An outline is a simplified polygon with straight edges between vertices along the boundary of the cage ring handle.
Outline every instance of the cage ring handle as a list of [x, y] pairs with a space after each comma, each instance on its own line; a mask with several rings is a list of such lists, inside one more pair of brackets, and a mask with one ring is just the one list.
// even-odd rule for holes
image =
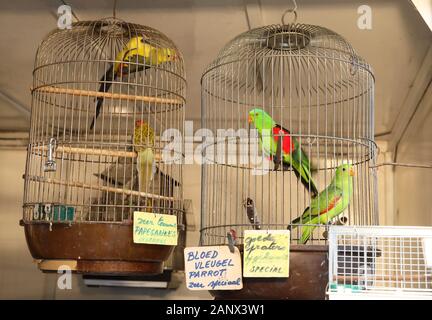
[[283, 14], [282, 13], [281, 21], [283, 25], [286, 25], [285, 20], [286, 15], [289, 13], [293, 13], [294, 17], [293, 21], [291, 22], [292, 24], [296, 23], [298, 15], [297, 12], [297, 5], [296, 0], [292, 0], [293, 2], [294, 7], [289, 9], [285, 10]]

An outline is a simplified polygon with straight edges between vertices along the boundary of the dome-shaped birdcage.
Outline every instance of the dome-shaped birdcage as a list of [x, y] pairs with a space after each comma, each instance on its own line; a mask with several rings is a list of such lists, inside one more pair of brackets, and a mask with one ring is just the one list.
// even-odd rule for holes
[[370, 66], [359, 57], [347, 41], [334, 32], [322, 27], [302, 24], [268, 26], [251, 30], [236, 37], [226, 45], [202, 76], [202, 125], [219, 136], [213, 143], [207, 143], [204, 153], [201, 244], [206, 245], [228, 244], [227, 233], [235, 236], [238, 245], [242, 244], [243, 231], [249, 229], [290, 229], [293, 248], [297, 245], [325, 245], [327, 225], [335, 223], [358, 225], [377, 224], [376, 181], [373, 167], [376, 148], [374, 141], [374, 79]]
[[171, 40], [158, 31], [149, 27], [124, 22], [118, 19], [110, 18], [101, 20], [74, 23], [71, 29], [52, 31], [38, 47], [33, 75], [31, 126], [25, 177], [24, 214], [23, 220], [28, 243], [33, 256], [40, 259], [80, 259], [82, 270], [99, 271], [100, 264], [96, 266], [92, 261], [103, 261], [110, 271], [124, 270], [158, 272], [162, 269], [161, 261], [165, 260], [173, 248], [169, 246], [132, 244], [132, 223], [134, 210], [183, 216], [182, 189], [182, 166], [178, 163], [162, 161], [162, 151], [168, 142], [162, 135], [168, 129], [177, 129], [182, 136], [183, 130], [186, 81], [182, 55]]

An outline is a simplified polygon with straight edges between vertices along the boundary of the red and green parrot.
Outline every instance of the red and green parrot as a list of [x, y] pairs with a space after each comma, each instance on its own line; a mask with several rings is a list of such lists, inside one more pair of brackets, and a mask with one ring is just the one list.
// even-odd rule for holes
[[301, 223], [302, 233], [299, 243], [304, 244], [308, 241], [313, 231], [317, 225], [326, 224], [334, 218], [341, 214], [348, 206], [353, 192], [353, 182], [354, 170], [352, 166], [348, 164], [343, 164], [336, 169], [335, 175], [330, 185], [320, 193], [317, 197], [313, 198], [308, 208], [306, 208], [301, 216], [293, 220], [289, 229], [297, 228]]
[[259, 142], [264, 154], [267, 154], [274, 163], [274, 169], [277, 170], [282, 161], [283, 170], [288, 170], [291, 166], [297, 177], [300, 178], [302, 183], [306, 189], [310, 191], [313, 198], [319, 193], [315, 183], [312, 178], [311, 171], [310, 172], [311, 166], [309, 160], [296, 138], [291, 136], [289, 130], [282, 127], [273, 120], [270, 115], [263, 110], [258, 108], [254, 109], [250, 110], [248, 119], [249, 123], [253, 123], [258, 132], [260, 138]]

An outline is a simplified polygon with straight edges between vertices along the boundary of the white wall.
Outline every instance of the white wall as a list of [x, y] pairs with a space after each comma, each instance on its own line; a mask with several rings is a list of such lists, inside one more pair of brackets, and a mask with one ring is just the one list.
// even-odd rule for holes
[[[423, 169], [399, 167], [395, 169], [395, 194], [396, 216], [396, 224], [401, 225], [409, 225], [432, 226], [432, 169]], [[432, 165], [432, 106], [429, 104], [426, 111], [426, 116], [418, 123], [411, 124], [415, 128], [410, 128], [406, 131], [414, 131], [400, 142], [397, 162], [424, 164]], [[428, 101], [432, 101], [432, 97], [428, 97]]]

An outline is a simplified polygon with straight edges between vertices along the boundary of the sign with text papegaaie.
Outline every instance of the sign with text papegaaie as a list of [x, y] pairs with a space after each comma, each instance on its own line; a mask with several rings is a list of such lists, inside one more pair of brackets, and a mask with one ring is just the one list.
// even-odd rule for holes
[[228, 246], [207, 246], [203, 247], [193, 247], [185, 248], [184, 252], [186, 284], [187, 288], [191, 290], [237, 290], [242, 289], [241, 260], [240, 253], [237, 247], [234, 248], [234, 253], [231, 253]]
[[245, 230], [244, 235], [244, 261], [243, 276], [246, 277], [289, 277], [289, 260], [290, 234], [289, 230]]
[[174, 246], [177, 245], [177, 217], [173, 215], [159, 214], [147, 212], [134, 211], [133, 232], [133, 243], [149, 244], [168, 245]]

